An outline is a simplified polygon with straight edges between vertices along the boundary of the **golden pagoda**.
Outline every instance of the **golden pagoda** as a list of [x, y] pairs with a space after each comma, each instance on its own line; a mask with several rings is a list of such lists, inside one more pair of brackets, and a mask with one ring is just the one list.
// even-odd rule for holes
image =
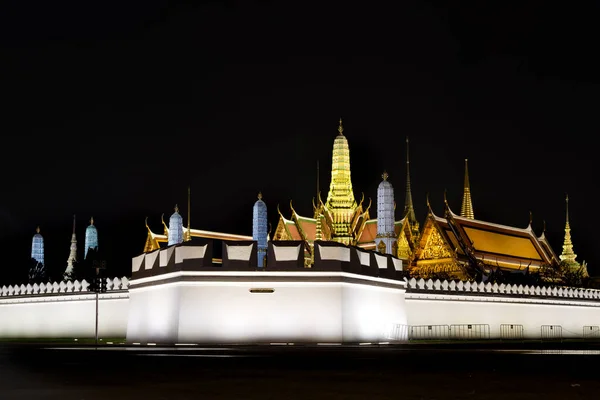
[[297, 214], [290, 200], [290, 206], [292, 213], [291, 219], [285, 219], [278, 208], [280, 218], [272, 240], [302, 240], [306, 243], [305, 265], [311, 265], [313, 258], [313, 248], [315, 240], [330, 240], [349, 245], [357, 245], [369, 217], [370, 203], [367, 208], [363, 209], [364, 195], [359, 203], [355, 200], [351, 179], [350, 154], [348, 142], [343, 129], [342, 119], [340, 117], [337, 136], [334, 141], [332, 156], [331, 180], [328, 194], [325, 204], [317, 192], [316, 203], [313, 199], [313, 208], [314, 212], [312, 218], [304, 217]]
[[[335, 241], [369, 250], [376, 250], [375, 239], [377, 235], [377, 219], [371, 219], [369, 213], [371, 201], [367, 207], [363, 208], [364, 195], [358, 204], [354, 196], [352, 184], [348, 141], [345, 135], [341, 118], [338, 127], [338, 133], [334, 141], [332, 156], [331, 182], [327, 198], [324, 203], [321, 199], [318, 182], [316, 197], [313, 201], [313, 214], [312, 218], [301, 216], [296, 212], [290, 201], [291, 218], [285, 218], [278, 207], [279, 221], [272, 240], [299, 240], [304, 241], [306, 246], [305, 265], [310, 265], [314, 259], [313, 248], [315, 240]], [[413, 258], [419, 235], [419, 224], [415, 215], [412, 199], [408, 153], [408, 138], [407, 141], [407, 171], [406, 198], [403, 219], [394, 222], [394, 231], [397, 238], [396, 247], [397, 257], [407, 262]]]
[[566, 205], [566, 215], [565, 232], [563, 246], [563, 251], [559, 257], [561, 261], [560, 263], [564, 273], [580, 273], [583, 278], [589, 277], [586, 264], [584, 261], [583, 265], [576, 261], [577, 256], [574, 252], [571, 236], [571, 231], [569, 219], [569, 198], [567, 194], [565, 199]]

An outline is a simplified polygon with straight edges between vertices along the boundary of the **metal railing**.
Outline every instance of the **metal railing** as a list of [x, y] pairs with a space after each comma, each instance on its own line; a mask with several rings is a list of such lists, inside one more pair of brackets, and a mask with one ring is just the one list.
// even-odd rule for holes
[[542, 325], [541, 328], [541, 339], [544, 340], [562, 340], [563, 335], [562, 333], [563, 329], [561, 325]]
[[409, 326], [404, 324], [391, 324], [388, 329], [385, 335], [386, 338], [393, 341], [408, 341], [408, 334]]
[[452, 339], [470, 340], [483, 339], [490, 339], [490, 326], [487, 324], [454, 324], [449, 326], [449, 338]]
[[589, 339], [600, 338], [600, 326], [584, 326], [583, 329], [583, 338], [585, 339]]
[[502, 340], [520, 340], [524, 339], [524, 329], [523, 325], [517, 324], [500, 324], [500, 336]]
[[408, 340], [441, 340], [448, 339], [449, 335], [449, 325], [416, 325], [414, 326], [409, 326]]

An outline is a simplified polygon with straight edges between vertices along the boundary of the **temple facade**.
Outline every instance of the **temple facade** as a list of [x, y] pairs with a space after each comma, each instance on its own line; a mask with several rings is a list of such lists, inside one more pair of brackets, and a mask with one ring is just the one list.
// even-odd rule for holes
[[[526, 274], [543, 271], [562, 270], [587, 277], [587, 267], [577, 262], [571, 241], [568, 208], [563, 253], [558, 257], [543, 232], [539, 236], [532, 230], [531, 219], [527, 227], [514, 227], [476, 219], [473, 205], [468, 160], [464, 160], [464, 175], [463, 196], [459, 215], [454, 213], [445, 199], [443, 214], [436, 215], [427, 201], [427, 213], [421, 225], [415, 213], [411, 184], [409, 142], [406, 138], [406, 182], [401, 219], [397, 220], [394, 189], [385, 172], [377, 192], [377, 217], [372, 219], [370, 213], [371, 201], [364, 205], [364, 194], [357, 202], [352, 181], [349, 143], [341, 119], [333, 142], [331, 164], [331, 179], [326, 199], [322, 200], [318, 182], [316, 195], [313, 199], [313, 216], [298, 215], [290, 201], [290, 214], [286, 217], [277, 205], [279, 217], [272, 241], [300, 241], [304, 243], [304, 264], [308, 269], [314, 264], [315, 256], [314, 243], [320, 241], [333, 241], [344, 245], [391, 255], [403, 261], [403, 268], [411, 277], [441, 279], [484, 280], [495, 272]], [[233, 241], [255, 240], [259, 243], [259, 267], [267, 266], [266, 249], [270, 234], [265, 235], [268, 223], [266, 219], [266, 205], [260, 196], [253, 209], [253, 236], [246, 236], [191, 229], [189, 219], [190, 198], [188, 190], [188, 226], [184, 229], [178, 210], [171, 217], [169, 227], [162, 220], [163, 234], [154, 234], [146, 224], [148, 233], [144, 252], [152, 252], [166, 245], [173, 245], [188, 241], [195, 237]]]

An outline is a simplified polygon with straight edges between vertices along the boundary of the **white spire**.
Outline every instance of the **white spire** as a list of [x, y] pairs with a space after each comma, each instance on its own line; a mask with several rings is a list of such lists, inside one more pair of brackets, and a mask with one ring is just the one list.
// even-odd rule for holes
[[76, 217], [74, 214], [73, 219], [73, 229], [71, 241], [70, 252], [69, 257], [67, 261], [67, 267], [63, 275], [65, 280], [70, 280], [74, 278], [72, 276], [73, 272], [73, 267], [77, 259], [77, 242], [75, 229], [76, 225]]

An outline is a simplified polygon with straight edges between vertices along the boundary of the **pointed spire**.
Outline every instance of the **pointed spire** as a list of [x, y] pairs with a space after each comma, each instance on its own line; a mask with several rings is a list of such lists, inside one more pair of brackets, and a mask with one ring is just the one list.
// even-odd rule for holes
[[340, 117], [339, 121], [339, 125], [338, 129], [339, 135], [343, 136], [343, 129], [342, 118]]
[[461, 210], [461, 217], [469, 218], [474, 220], [474, 215], [472, 202], [470, 189], [470, 185], [468, 171], [468, 159], [465, 159], [464, 189], [463, 196], [463, 200]]
[[573, 245], [570, 232], [571, 231], [569, 219], [569, 209], [568, 205], [569, 199], [567, 194], [565, 199], [566, 205], [566, 216], [565, 233], [563, 245], [563, 250], [561, 255], [559, 256], [560, 260], [572, 265], [577, 263], [576, 259], [576, 255], [573, 249]]
[[188, 204], [187, 227], [188, 231], [190, 229], [191, 215], [191, 188], [189, 184], [188, 186]]
[[409, 159], [409, 140], [407, 136], [406, 141], [406, 192], [404, 212], [404, 216], [408, 218], [410, 223], [413, 224], [417, 223], [416, 219], [412, 197], [410, 176]]
[[90, 225], [94, 225], [94, 220], [93, 215], [90, 220]]
[[319, 160], [317, 160], [317, 166], [316, 185], [316, 190], [317, 190], [316, 194], [317, 204], [319, 204], [320, 200], [320, 180], [319, 182], [320, 177]]
[[387, 181], [388, 177], [389, 177], [388, 173], [384, 170], [383, 174], [382, 175], [382, 179], [385, 181]]
[[263, 195], [262, 197], [262, 192], [259, 191], [257, 196], [259, 200], [263, 200], [262, 199]]
[[179, 211], [179, 209], [177, 203], [174, 208], [174, 210], [177, 214]]
[[75, 230], [76, 226], [76, 215], [73, 215], [73, 234], [75, 234], [76, 228]]
[[38, 225], [36, 228], [36, 233], [39, 234], [40, 232], [40, 228]]

